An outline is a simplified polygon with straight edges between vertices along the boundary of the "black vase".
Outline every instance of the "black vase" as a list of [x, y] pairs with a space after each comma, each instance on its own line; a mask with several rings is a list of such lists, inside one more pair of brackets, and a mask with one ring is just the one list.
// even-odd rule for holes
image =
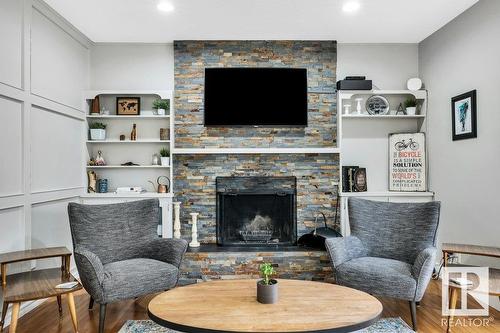
[[278, 300], [278, 281], [273, 279], [271, 279], [269, 285], [264, 284], [263, 280], [259, 280], [257, 283], [257, 298], [258, 302], [265, 304], [273, 304], [277, 302]]

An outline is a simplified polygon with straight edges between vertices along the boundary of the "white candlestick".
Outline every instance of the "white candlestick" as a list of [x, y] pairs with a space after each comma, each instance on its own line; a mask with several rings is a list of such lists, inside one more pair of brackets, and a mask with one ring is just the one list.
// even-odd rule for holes
[[192, 240], [189, 244], [190, 247], [199, 247], [200, 245], [200, 244], [197, 239], [197, 218], [199, 214], [200, 213], [190, 213], [190, 214], [192, 217]]
[[174, 235], [173, 235], [175, 239], [180, 239], [181, 235], [180, 231], [181, 227], [180, 222], [180, 208], [181, 202], [173, 202], [174, 210], [174, 227], [173, 225], [174, 231]]

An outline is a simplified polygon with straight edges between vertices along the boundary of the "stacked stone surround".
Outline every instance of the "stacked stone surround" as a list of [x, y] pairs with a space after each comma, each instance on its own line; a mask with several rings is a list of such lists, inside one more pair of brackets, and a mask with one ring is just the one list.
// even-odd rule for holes
[[180, 284], [184, 285], [208, 280], [221, 279], [248, 278], [259, 278], [259, 266], [263, 263], [270, 263], [274, 264], [276, 273], [275, 278], [298, 279], [333, 282], [333, 274], [329, 258], [326, 252], [322, 251], [294, 251], [290, 252], [202, 252], [198, 253], [194, 252], [188, 252], [185, 256], [181, 268]]
[[[336, 115], [336, 42], [330, 41], [174, 41], [175, 75], [175, 148], [315, 148], [336, 147], [337, 130]], [[198, 226], [200, 243], [216, 243], [216, 205], [215, 178], [221, 176], [295, 176], [297, 180], [297, 228], [299, 237], [315, 228], [314, 215], [320, 211], [324, 212], [332, 223], [335, 213], [339, 174], [339, 157], [335, 154], [198, 154], [194, 155], [174, 155], [174, 175], [176, 200], [182, 202], [181, 217], [181, 232], [183, 238], [190, 240], [189, 212], [200, 212]], [[308, 73], [308, 126], [304, 128], [210, 128], [204, 127], [203, 101], [204, 95], [204, 69], [212, 67], [275, 67], [306, 68]], [[182, 268], [182, 284], [202, 279], [244, 277], [257, 277], [258, 265], [263, 262], [272, 262], [278, 264], [278, 277], [323, 280], [331, 276], [331, 269], [325, 251], [294, 251], [290, 252], [211, 252], [187, 253]], [[241, 101], [260, 107], [257, 95], [254, 101]]]
[[[175, 41], [174, 45], [175, 105], [175, 144], [177, 148], [200, 148], [283, 147], [336, 147], [336, 92], [335, 88], [336, 76], [336, 42], [332, 41]], [[203, 100], [204, 96], [204, 69], [212, 67], [281, 67], [306, 68], [308, 75], [308, 126], [304, 128], [204, 128]], [[259, 107], [258, 95], [255, 99], [241, 103], [254, 103], [256, 108]]]
[[297, 180], [297, 230], [299, 236], [321, 226], [314, 224], [314, 215], [320, 211], [324, 212], [332, 223], [335, 212], [339, 162], [337, 154], [257, 154], [227, 155], [213, 154], [215, 155], [177, 155], [175, 162], [175, 190], [176, 200], [182, 202], [182, 218], [181, 233], [184, 238], [190, 239], [189, 213], [194, 212], [200, 213], [198, 225], [199, 241], [203, 243], [216, 243], [216, 197], [215, 188], [217, 176], [295, 176]]

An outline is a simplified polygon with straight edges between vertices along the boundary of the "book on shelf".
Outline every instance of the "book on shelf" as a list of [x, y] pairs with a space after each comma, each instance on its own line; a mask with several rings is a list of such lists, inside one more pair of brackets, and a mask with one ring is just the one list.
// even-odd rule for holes
[[361, 168], [358, 166], [342, 166], [342, 187], [344, 192], [362, 192], [367, 191], [367, 179], [366, 168]]

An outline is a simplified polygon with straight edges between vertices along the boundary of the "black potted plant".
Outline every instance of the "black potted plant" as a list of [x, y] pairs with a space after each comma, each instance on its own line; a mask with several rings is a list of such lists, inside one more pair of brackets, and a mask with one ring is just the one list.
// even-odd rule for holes
[[274, 268], [271, 263], [265, 263], [260, 266], [260, 271], [262, 275], [263, 279], [257, 282], [257, 298], [258, 302], [265, 304], [272, 304], [278, 302], [278, 281], [274, 279], [270, 279], [271, 275], [275, 274]]

